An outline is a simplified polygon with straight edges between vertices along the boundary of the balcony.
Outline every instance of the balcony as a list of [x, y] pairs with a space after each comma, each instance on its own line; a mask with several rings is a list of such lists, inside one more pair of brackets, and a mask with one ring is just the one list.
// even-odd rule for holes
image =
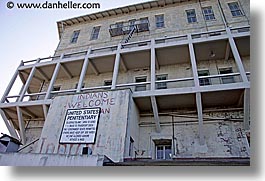
[[[156, 96], [159, 110], [190, 108], [195, 108], [195, 84], [192, 69], [187, 35], [180, 35], [171, 37], [155, 38], [154, 43], [156, 58], [156, 76], [167, 74], [166, 79], [158, 79], [155, 81], [156, 87], [156, 91], [150, 91], [151, 83], [150, 77], [151, 55], [151, 40], [138, 41], [124, 44], [120, 51], [121, 60], [119, 68], [118, 81], [115, 88], [130, 88], [133, 92], [133, 97], [141, 113], [142, 112], [152, 112], [150, 96]], [[25, 85], [30, 75], [33, 68], [37, 68], [27, 90], [22, 99], [18, 101], [21, 95], [20, 92], [13, 94], [7, 94], [2, 102], [1, 107], [9, 118], [16, 119], [16, 106], [23, 105], [22, 110], [24, 115], [37, 118], [44, 118], [43, 104], [48, 105], [54, 96], [72, 94], [77, 93], [76, 83], [78, 83], [85, 57], [89, 56], [89, 63], [85, 75], [85, 86], [80, 89], [81, 93], [102, 90], [108, 90], [112, 87], [109, 85], [104, 85], [104, 81], [112, 79], [116, 55], [118, 46], [110, 46], [99, 48], [92, 48], [88, 56], [88, 51], [83, 51], [72, 53], [67, 53], [62, 56], [47, 57], [35, 60], [26, 61], [18, 68], [20, 85]], [[212, 67], [209, 75], [198, 76], [201, 83], [199, 90], [202, 94], [203, 106], [207, 107], [220, 105], [227, 106], [235, 106], [242, 105], [242, 98], [244, 85], [238, 69], [235, 65], [234, 57], [228, 42], [225, 30], [220, 30], [216, 32], [197, 33], [191, 35], [194, 47], [194, 51], [198, 70], [207, 67]], [[249, 58], [250, 54], [249, 44], [250, 40], [248, 29], [244, 28], [244, 32], [239, 29], [231, 31], [240, 56]], [[61, 65], [55, 80], [55, 85], [64, 85], [58, 90], [51, 90], [51, 94], [49, 99], [45, 99], [48, 87], [58, 63]], [[218, 72], [218, 65], [221, 69], [224, 66], [233, 68], [233, 72]], [[139, 31], [145, 31], [146, 29], [136, 22]], [[146, 76], [145, 80], [136, 81], [136, 77]], [[248, 79], [250, 79], [250, 73], [246, 70]], [[66, 81], [70, 81], [72, 85], [67, 85]], [[210, 56], [213, 50], [214, 56]], [[127, 76], [126, 80], [121, 78]]]

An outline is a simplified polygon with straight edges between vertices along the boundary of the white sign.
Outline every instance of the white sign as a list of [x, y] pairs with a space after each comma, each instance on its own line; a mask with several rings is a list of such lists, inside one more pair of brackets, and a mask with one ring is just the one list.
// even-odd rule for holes
[[62, 143], [94, 143], [96, 135], [98, 122], [101, 108], [88, 108], [86, 109], [68, 109], [65, 118], [64, 124], [59, 142]]

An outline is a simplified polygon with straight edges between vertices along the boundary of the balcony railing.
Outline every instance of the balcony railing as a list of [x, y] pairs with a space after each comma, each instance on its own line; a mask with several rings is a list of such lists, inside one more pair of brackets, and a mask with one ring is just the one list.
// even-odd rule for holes
[[[156, 38], [155, 41], [155, 46], [158, 47], [164, 46], [163, 44], [172, 42], [173, 43], [186, 42], [187, 44], [187, 35], [176, 35], [178, 36], [173, 36], [160, 38]], [[218, 37], [223, 36], [227, 34], [225, 30], [221, 28], [221, 30], [212, 31], [196, 33], [192, 33], [191, 35], [194, 40], [196, 39], [196, 41], [203, 38], [212, 37]], [[95, 48], [91, 50], [90, 55], [95, 55], [99, 53], [112, 53], [117, 50], [117, 46], [107, 46], [109, 47], [104, 46], [104, 47]], [[39, 63], [47, 62], [59, 59], [61, 55], [57, 55], [55, 56], [51, 56], [43, 58], [32, 60], [27, 61], [23, 61], [23, 65], [32, 65], [38, 62]], [[150, 38], [149, 40], [137, 41], [138, 42], [127, 43], [123, 45], [123, 49], [136, 47], [149, 46], [151, 41]], [[232, 28], [231, 30], [232, 34], [236, 34], [238, 35], [248, 33], [250, 32], [250, 27], [239, 27], [237, 28]], [[71, 57], [71, 58], [83, 56], [84, 57], [87, 52], [86, 50], [82, 51], [64, 54], [63, 58], [67, 58]], [[115, 29], [116, 25], [116, 24], [109, 26]], [[147, 19], [147, 22], [142, 23], [148, 25], [149, 28], [149, 23]], [[140, 30], [148, 30], [144, 28], [143, 29], [144, 25], [143, 25], [142, 29], [140, 27]], [[138, 22], [140, 21], [139, 19]], [[137, 20], [136, 23], [137, 25]]]
[[[228, 74], [223, 74], [204, 76], [199, 76], [199, 80], [205, 79], [204, 80], [206, 81], [201, 81], [201, 87], [206, 86], [218, 85], [227, 84], [239, 83], [243, 81], [242, 80], [240, 74], [241, 73], [230, 73]], [[194, 78], [192, 77], [185, 77], [187, 78], [182, 78], [163, 80], [155, 81], [155, 84], [163, 84], [163, 88], [156, 86], [156, 90], [165, 89], [187, 88], [194, 87]], [[146, 81], [146, 82], [133, 83], [129, 83], [119, 84], [115, 86], [118, 88], [129, 88], [134, 92], [146, 91], [150, 91], [150, 86], [151, 82], [150, 81]], [[44, 100], [46, 93], [47, 92], [41, 92], [37, 93], [25, 94], [23, 101], [29, 101]], [[73, 94], [75, 93], [77, 89], [67, 89], [69, 90], [52, 91], [51, 94], [51, 99], [57, 96]], [[112, 87], [110, 86], [98, 86], [94, 87], [86, 87], [81, 89], [81, 92], [84, 93], [89, 92], [93, 90], [108, 90]], [[9, 96], [6, 96], [5, 103], [8, 103], [17, 102], [20, 95], [13, 95]], [[246, 72], [247, 76], [250, 77], [250, 72]]]
[[109, 30], [110, 34], [112, 37], [117, 36], [129, 34], [132, 29], [136, 26], [136, 32], [138, 33], [142, 32], [149, 31], [149, 23], [148, 19], [140, 19], [142, 20], [138, 20], [131, 22], [122, 22], [124, 23], [111, 24]]

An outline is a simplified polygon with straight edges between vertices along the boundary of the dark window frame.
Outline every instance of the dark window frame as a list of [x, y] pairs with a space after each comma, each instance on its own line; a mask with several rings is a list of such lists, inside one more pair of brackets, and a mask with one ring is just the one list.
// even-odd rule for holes
[[97, 40], [98, 39], [101, 27], [102, 26], [97, 26], [93, 27], [91, 35], [90, 40]]
[[[147, 76], [138, 76], [140, 77], [135, 77], [135, 83], [146, 82], [147, 82]], [[135, 91], [146, 91], [146, 85], [136, 85], [135, 87]]]
[[190, 10], [186, 10], [187, 19], [188, 23], [196, 23], [197, 21], [196, 13], [195, 9], [188, 9]]
[[164, 14], [159, 14], [161, 15], [155, 15], [156, 28], [164, 28], [165, 27], [165, 23]]
[[77, 43], [79, 35], [80, 35], [80, 30], [76, 30], [75, 32], [74, 30], [70, 43]]
[[[234, 76], [231, 76], [227, 77], [221, 77], [221, 82], [222, 84], [226, 84], [235, 83], [235, 81]], [[218, 68], [219, 73], [220, 75], [224, 74], [228, 74], [233, 73], [233, 71], [232, 67], [226, 67], [224, 68]]]
[[[212, 85], [211, 80], [210, 78], [199, 78], [199, 81], [200, 86], [203, 86]], [[205, 70], [198, 70], [198, 75], [199, 77], [202, 76], [209, 76], [210, 74], [209, 70], [207, 69], [203, 69]]]
[[227, 4], [229, 5], [228, 6], [232, 15], [232, 17], [238, 17], [243, 16], [243, 13], [238, 2], [231, 2]]
[[[158, 89], [167, 89], [167, 82], [159, 82], [161, 83], [156, 83], [155, 85], [157, 90]], [[168, 78], [168, 74], [162, 74], [160, 75], [156, 75], [156, 79], [157, 81], [162, 80], [167, 80]]]
[[212, 7], [213, 6], [209, 6], [207, 7], [203, 7], [202, 9], [205, 21], [209, 21], [216, 20]]

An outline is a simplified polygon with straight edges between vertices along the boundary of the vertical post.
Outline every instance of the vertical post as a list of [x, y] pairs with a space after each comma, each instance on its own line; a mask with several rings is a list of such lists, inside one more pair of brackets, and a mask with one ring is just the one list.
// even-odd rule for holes
[[22, 113], [19, 107], [17, 105], [16, 109], [17, 109], [18, 120], [19, 122], [20, 136], [22, 143], [23, 144], [27, 143], [26, 142], [25, 130], [25, 126], [23, 118]]
[[161, 132], [160, 121], [158, 111], [156, 100], [155, 96], [151, 96], [151, 103], [153, 111], [155, 124], [156, 126], [156, 130], [158, 133]]
[[121, 47], [121, 43], [119, 43], [118, 46], [116, 54], [114, 68], [113, 73], [112, 84], [111, 89], [115, 89], [116, 87], [117, 81], [119, 70], [120, 61], [121, 57], [120, 53]]
[[43, 104], [43, 109], [45, 121], [47, 118], [48, 110], [47, 105]]
[[[35, 64], [32, 68], [30, 73], [24, 86], [22, 91], [21, 92], [20, 96], [18, 100], [18, 102], [24, 101], [23, 100], [24, 96], [29, 87], [34, 75], [36, 70], [36, 68]], [[36, 63], [36, 64], [40, 62], [40, 59], [38, 59]]]
[[[55, 82], [60, 69], [60, 68], [61, 65], [59, 61], [56, 65], [55, 69], [54, 70], [53, 75], [52, 77], [49, 85], [47, 91], [45, 98], [45, 99], [49, 99], [50, 97], [51, 92], [54, 84]], [[60, 60], [63, 59], [64, 54], [61, 54]]]
[[1, 103], [4, 103], [5, 101], [6, 95], [7, 97], [10, 91], [11, 91], [12, 87], [14, 84], [16, 80], [19, 73], [19, 69], [18, 71], [19, 67], [21, 67], [23, 65], [23, 61], [21, 61], [21, 62], [14, 74], [11, 79], [3, 95], [1, 99]]
[[197, 68], [196, 59], [193, 45], [192, 40], [191, 34], [189, 34], [188, 37], [189, 49], [190, 57], [192, 68], [193, 75], [194, 79], [195, 88], [198, 88], [199, 86], [199, 82]]
[[89, 62], [89, 57], [88, 59], [90, 52], [91, 54], [91, 49], [90, 47], [87, 51], [87, 54], [86, 54], [82, 68], [82, 70], [80, 74], [79, 83], [78, 81], [77, 91], [76, 91], [77, 93], [81, 92], [81, 90], [83, 82], [88, 66]]
[[191, 61], [192, 69], [194, 80], [195, 87], [196, 91], [196, 103], [198, 118], [198, 125], [199, 143], [200, 145], [204, 145], [205, 144], [203, 128], [203, 120], [202, 105], [201, 94], [202, 93], [198, 92], [199, 87], [200, 87], [198, 75], [197, 68], [196, 58], [192, 41], [192, 38], [190, 34], [188, 35], [189, 49], [190, 57]]
[[243, 125], [245, 126], [243, 126], [245, 130], [249, 130], [250, 129], [250, 125], [249, 120], [250, 122], [250, 88], [246, 88], [244, 91], [244, 121]]
[[3, 110], [1, 109], [0, 108], [0, 113], [3, 119], [8, 130], [12, 137], [17, 138], [18, 138], [17, 134], [14, 127], [13, 128], [13, 124], [11, 124], [11, 123], [7, 118]]
[[203, 124], [203, 120], [202, 105], [201, 94], [202, 93], [198, 92], [196, 94], [196, 104], [197, 108], [198, 120], [199, 128], [198, 126], [199, 137], [199, 141], [200, 145], [204, 145], [205, 143], [204, 137]]
[[228, 37], [229, 42], [234, 58], [238, 68], [240, 74], [242, 78], [243, 82], [248, 82], [248, 79], [246, 73], [244, 69], [244, 66], [243, 66], [241, 58], [237, 48], [233, 37], [231, 32], [229, 28], [227, 26], [226, 30]]
[[155, 40], [153, 39], [151, 39], [151, 91], [154, 91], [155, 89], [155, 85], [156, 77], [155, 73], [156, 69], [156, 55], [154, 46], [155, 44]]

